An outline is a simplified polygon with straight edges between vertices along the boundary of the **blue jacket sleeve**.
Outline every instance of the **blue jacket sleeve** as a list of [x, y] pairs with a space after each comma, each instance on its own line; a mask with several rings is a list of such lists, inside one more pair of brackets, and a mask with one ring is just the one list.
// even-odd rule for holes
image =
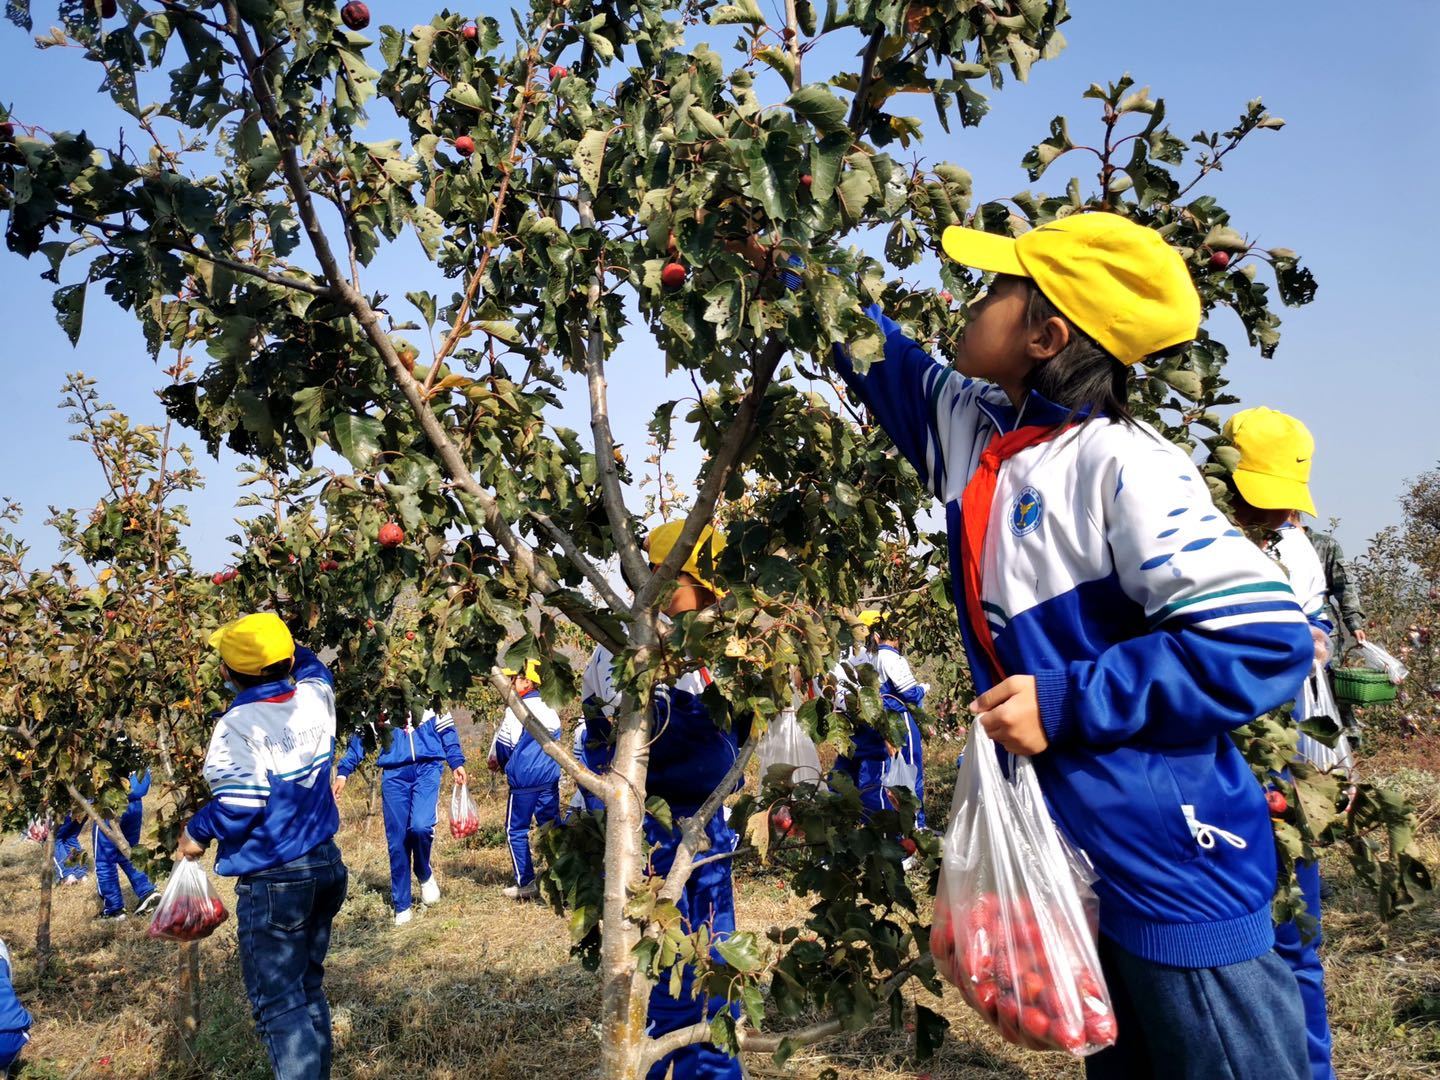
[[335, 770], [338, 777], [349, 777], [363, 760], [365, 755], [363, 743], [359, 731], [354, 731], [348, 743], [346, 751]]
[[439, 730], [440, 741], [446, 757], [446, 761], [451, 769], [465, 766], [466, 760], [454, 726], [453, 722]]
[[1094, 474], [1088, 502], [1100, 516], [1120, 589], [1144, 611], [1148, 631], [1111, 646], [1095, 658], [1034, 672], [1042, 725], [1052, 744], [1114, 745], [1138, 739], [1157, 745], [1185, 745], [1223, 734], [1294, 698], [1311, 668], [1314, 653], [1308, 624], [1279, 568], [1236, 529], [1213, 507], [1205, 484], [1188, 457], [1157, 439], [1155, 448], [1129, 446], [1109, 461], [1083, 462], [1078, 475]]
[[875, 305], [866, 311], [877, 323], [884, 338], [884, 359], [871, 364], [863, 375], [856, 372], [849, 351], [837, 345], [834, 358], [839, 373], [872, 412], [932, 493], [945, 502], [960, 498], [971, 473], [982, 417], [977, 405], [983, 386], [933, 359]]
[[317, 679], [334, 686], [334, 679], [332, 673], [313, 651], [303, 646], [297, 646], [292, 676], [296, 682]]
[[259, 806], [241, 805], [217, 797], [206, 804], [186, 823], [185, 830], [198, 844], [206, 845], [213, 839], [224, 841], [236, 841], [247, 835], [264, 816], [265, 808], [263, 804]]
[[129, 797], [130, 801], [142, 800], [150, 791], [152, 779], [149, 769], [147, 769], [139, 773], [132, 773], [130, 778]]

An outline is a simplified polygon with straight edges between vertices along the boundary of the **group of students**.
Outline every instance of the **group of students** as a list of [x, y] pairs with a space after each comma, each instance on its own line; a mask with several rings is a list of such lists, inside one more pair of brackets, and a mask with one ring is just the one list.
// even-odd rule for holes
[[[1297, 422], [1262, 408], [1237, 415], [1226, 429], [1241, 456], [1232, 480], [1240, 516], [1272, 528], [1279, 541], [1266, 553], [1218, 511], [1191, 457], [1131, 415], [1127, 391], [1130, 366], [1182, 347], [1197, 335], [1202, 306], [1182, 257], [1155, 232], [1112, 213], [1079, 213], [1010, 238], [952, 226], [941, 237], [948, 258], [995, 276], [971, 308], [953, 369], [934, 360], [876, 306], [870, 312], [884, 340], [884, 358], [860, 372], [838, 348], [833, 363], [946, 509], [955, 606], [978, 695], [968, 709], [1004, 751], [1031, 757], [1053, 819], [1098, 871], [1100, 955], [1118, 1021], [1118, 1042], [1085, 1060], [1088, 1076], [1294, 1080], [1331, 1077], [1316, 948], [1270, 918], [1277, 867], [1266, 796], [1230, 737], [1230, 731], [1294, 699], [1322, 655], [1323, 607], [1315, 604], [1295, 515], [1314, 512], [1306, 488], [1314, 445]], [[233, 622], [213, 635], [235, 700], [217, 724], [204, 769], [215, 798], [189, 821], [178, 854], [193, 859], [218, 840], [217, 872], [238, 876], [240, 959], [258, 1027], [278, 1078], [328, 1076], [332, 1043], [321, 975], [332, 920], [345, 895], [346, 870], [332, 839], [340, 820], [328, 779], [336, 731], [331, 675], [271, 614]], [[745, 718], [721, 731], [703, 701], [710, 674], [699, 665], [654, 690], [647, 794], [668, 801], [676, 821], [692, 813], [726, 776], [749, 733]], [[450, 726], [430, 715], [394, 735], [381, 759], [387, 819], [406, 840], [392, 856], [397, 916], [408, 908], [410, 872], [433, 886], [428, 837], [440, 760], [464, 768]], [[506, 769], [517, 898], [533, 890], [533, 866], [523, 836], [531, 820], [558, 812], [554, 765], [509, 711], [492, 747], [492, 767]], [[598, 648], [584, 671], [581, 758], [597, 772], [609, 767], [617, 696], [609, 652]], [[723, 937], [736, 927], [729, 859], [703, 860], [678, 903], [684, 924]], [[718, 604], [725, 594], [712, 578], [725, 538], [708, 528], [683, 563], [665, 613], [671, 619]], [[688, 969], [676, 995], [664, 979], [651, 991], [649, 1033], [656, 1036], [716, 1015], [726, 1003], [697, 995]], [[899, 748], [860, 731], [838, 765], [876, 799], [892, 752], [919, 756], [918, 730]], [[650, 1077], [739, 1078], [739, 1064], [715, 1046], [699, 1043], [657, 1062]], [[887, 705], [908, 711], [924, 693], [886, 638], [871, 653]], [[654, 872], [668, 872], [680, 833], [646, 816]], [[558, 738], [559, 721], [538, 698], [536, 671], [513, 675], [525, 707]], [[649, 533], [649, 561], [663, 563], [681, 533], [678, 521]], [[712, 851], [732, 849], [737, 838], [722, 813], [705, 824]], [[353, 742], [339, 770], [342, 778], [360, 759]]]

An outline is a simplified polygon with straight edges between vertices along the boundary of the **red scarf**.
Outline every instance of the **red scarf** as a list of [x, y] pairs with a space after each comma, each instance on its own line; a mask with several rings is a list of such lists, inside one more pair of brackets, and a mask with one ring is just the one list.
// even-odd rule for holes
[[998, 659], [989, 625], [981, 606], [984, 544], [992, 512], [999, 469], [1003, 462], [1026, 448], [1052, 440], [1067, 429], [1063, 426], [1030, 425], [1017, 428], [1006, 434], [996, 433], [982, 454], [979, 465], [963, 492], [961, 503], [962, 524], [961, 541], [962, 583], [967, 618], [976, 641], [989, 660], [997, 681], [1005, 678], [1005, 672]]

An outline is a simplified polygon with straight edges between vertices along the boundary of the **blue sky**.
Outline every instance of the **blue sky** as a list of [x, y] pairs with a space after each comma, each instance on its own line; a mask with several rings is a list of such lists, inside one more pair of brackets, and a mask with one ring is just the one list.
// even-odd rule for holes
[[[1093, 105], [1078, 96], [1091, 81], [1111, 81], [1126, 72], [1165, 100], [1177, 135], [1227, 127], [1255, 95], [1289, 123], [1282, 132], [1255, 134], [1208, 187], [1254, 240], [1296, 249], [1320, 281], [1318, 299], [1306, 309], [1286, 310], [1280, 354], [1268, 362], [1247, 347], [1232, 315], [1221, 312], [1211, 328], [1233, 346], [1230, 378], [1244, 404], [1265, 404], [1300, 416], [1318, 439], [1313, 490], [1322, 520], [1341, 518], [1340, 538], [1353, 555], [1376, 530], [1399, 519], [1396, 499], [1407, 480], [1440, 461], [1435, 409], [1440, 390], [1436, 335], [1426, 322], [1439, 284], [1440, 227], [1424, 196], [1440, 166], [1440, 70], [1430, 56], [1433, 6], [1423, 0], [1402, 0], [1386, 7], [1383, 30], [1358, 24], [1363, 6], [1325, 0], [1296, 5], [1217, 0], [1188, 4], [1134, 0], [1075, 0], [1064, 54], [1033, 69], [1029, 84], [1006, 83], [981, 126], [944, 135], [926, 102], [904, 109], [926, 119], [925, 158], [957, 162], [973, 172], [977, 199], [1005, 197], [1030, 186], [1017, 162], [1058, 113], [1068, 114], [1077, 142], [1094, 129]], [[80, 347], [72, 349], [54, 321], [43, 266], [0, 254], [0, 323], [10, 344], [0, 457], [0, 492], [27, 508], [21, 534], [34, 545], [33, 563], [55, 557], [53, 534], [42, 525], [49, 505], [87, 507], [102, 493], [98, 471], [56, 407], [64, 372], [78, 369], [99, 380], [103, 396], [140, 421], [163, 420], [154, 392], [166, 381], [144, 351], [135, 323], [96, 292], [90, 296]], [[6, 97], [19, 117], [52, 130], [85, 128], [102, 144], [113, 141], [119, 118], [97, 87], [96, 72], [63, 49], [38, 53], [24, 34], [5, 25], [0, 31]], [[234, 457], [210, 458], [198, 455], [208, 488], [189, 501], [194, 525], [189, 540], [201, 570], [224, 564], [237, 491]], [[618, 437], [635, 449], [644, 443], [644, 421], [659, 399], [653, 375], [659, 362], [646, 338], [624, 345], [611, 369]], [[449, 293], [408, 243], [379, 261], [364, 284], [397, 297], [412, 288]], [[414, 21], [432, 10], [427, 4], [372, 3], [376, 23]], [[1077, 156], [1059, 161], [1037, 187], [1056, 191], [1082, 163]], [[842, 59], [820, 49], [806, 77]], [[679, 475], [693, 459], [681, 449], [673, 462]], [[483, 3], [509, 27], [503, 6]], [[568, 421], [584, 432], [583, 416]]]

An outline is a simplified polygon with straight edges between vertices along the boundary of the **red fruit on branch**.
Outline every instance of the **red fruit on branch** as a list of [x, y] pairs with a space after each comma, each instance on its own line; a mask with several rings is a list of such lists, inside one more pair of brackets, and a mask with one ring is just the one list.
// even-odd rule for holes
[[404, 638], [408, 641], [413, 641], [416, 639], [416, 635], [414, 631], [407, 631]]
[[552, 65], [549, 70], [549, 77], [552, 82], [560, 79], [569, 74], [568, 68], [562, 65]]
[[1288, 809], [1288, 801], [1285, 795], [1277, 790], [1272, 789], [1266, 792], [1267, 806], [1272, 817], [1278, 817], [1284, 814]]
[[216, 585], [222, 585], [234, 580], [238, 577], [238, 570], [233, 568], [229, 568], [216, 573], [212, 577], [212, 583]]
[[387, 522], [378, 529], [377, 539], [381, 546], [387, 548], [393, 548], [403, 543], [405, 536], [404, 530], [396, 522]]
[[325, 559], [320, 562], [319, 569], [322, 572], [327, 573], [338, 569], [340, 564], [335, 559]]
[[679, 262], [669, 262], [662, 267], [661, 276], [662, 285], [666, 288], [673, 290], [683, 286], [687, 277], [687, 268]]
[[1229, 253], [1225, 251], [1214, 251], [1209, 258], [1209, 266], [1213, 269], [1223, 269], [1227, 267], [1231, 261], [1231, 257]]
[[457, 152], [463, 156], [468, 157], [472, 155], [475, 149], [475, 144], [473, 138], [467, 135], [461, 135], [454, 140], [454, 146]]
[[119, 616], [118, 611], [110, 610], [104, 611], [104, 617], [109, 621], [115, 621]]
[[806, 173], [807, 174], [802, 174], [799, 181], [802, 187], [807, 190], [811, 189], [813, 185], [813, 178], [812, 174]]
[[478, 27], [474, 24], [467, 24], [461, 31], [463, 38], [467, 41], [475, 41], [478, 37]]
[[365, 29], [370, 23], [370, 12], [368, 6], [360, 0], [351, 0], [341, 9], [341, 20], [350, 31], [359, 31]]
[[953, 294], [947, 290], [943, 290], [938, 294], [939, 298], [947, 304], [952, 303], [954, 299]]

